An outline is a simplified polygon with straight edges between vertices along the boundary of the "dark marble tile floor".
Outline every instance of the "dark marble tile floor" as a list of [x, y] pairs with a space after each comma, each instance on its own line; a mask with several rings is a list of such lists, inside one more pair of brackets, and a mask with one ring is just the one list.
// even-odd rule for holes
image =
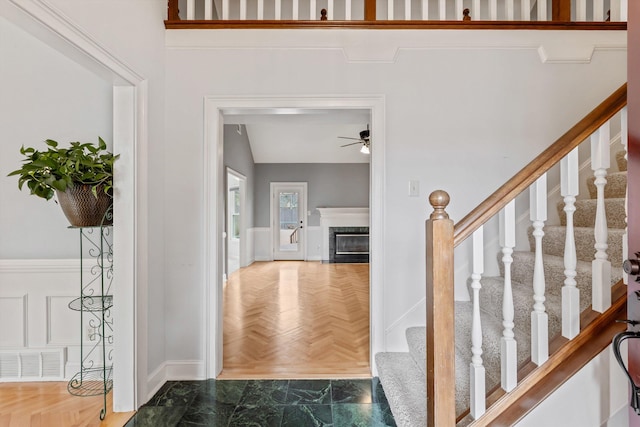
[[396, 426], [382, 387], [377, 378], [369, 379], [335, 380], [217, 380], [195, 381], [172, 381], [165, 383], [152, 399], [141, 408], [125, 427], [219, 426], [292, 427], [345, 427]]

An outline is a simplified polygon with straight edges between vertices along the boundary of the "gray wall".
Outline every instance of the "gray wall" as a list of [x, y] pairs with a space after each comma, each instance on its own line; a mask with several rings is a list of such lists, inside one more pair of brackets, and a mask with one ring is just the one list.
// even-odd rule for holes
[[[241, 124], [241, 135], [237, 131], [237, 125], [224, 125], [224, 141], [223, 154], [225, 167], [229, 167], [242, 174], [247, 178], [246, 183], [246, 228], [252, 228], [254, 225], [254, 182], [255, 184], [254, 171], [255, 166], [245, 126]], [[225, 188], [226, 186], [226, 171], [225, 173]]]
[[369, 207], [369, 163], [359, 163], [351, 164], [342, 163], [338, 164], [255, 164], [255, 227], [268, 227], [270, 215], [270, 182], [308, 182], [308, 210], [312, 212], [308, 220], [308, 225], [313, 226], [319, 225], [320, 214], [316, 211], [316, 207]]

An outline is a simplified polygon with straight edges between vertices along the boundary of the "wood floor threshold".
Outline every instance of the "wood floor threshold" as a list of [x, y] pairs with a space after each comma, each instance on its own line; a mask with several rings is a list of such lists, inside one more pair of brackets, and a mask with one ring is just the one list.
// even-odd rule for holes
[[462, 415], [458, 421], [459, 425], [478, 426], [511, 426], [523, 418], [610, 344], [615, 334], [626, 329], [626, 325], [615, 321], [626, 318], [626, 295], [627, 287], [620, 281], [612, 289], [613, 305], [604, 315], [587, 308], [581, 315], [581, 332], [575, 339], [569, 340], [560, 336], [550, 342], [550, 359], [539, 367], [531, 362], [524, 365], [518, 372], [519, 381], [517, 386], [512, 392], [507, 394], [500, 388], [487, 396], [487, 412], [477, 420], [470, 420], [468, 413]]

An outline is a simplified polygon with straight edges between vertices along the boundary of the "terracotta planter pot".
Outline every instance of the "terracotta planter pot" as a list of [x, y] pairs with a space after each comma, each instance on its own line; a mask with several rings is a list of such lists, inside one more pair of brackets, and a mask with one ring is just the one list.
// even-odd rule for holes
[[112, 205], [112, 199], [109, 195], [105, 194], [102, 185], [97, 188], [97, 198], [92, 194], [90, 185], [80, 184], [76, 184], [72, 187], [70, 187], [64, 192], [56, 191], [58, 201], [66, 217], [72, 226], [79, 227], [88, 227], [112, 224], [112, 216], [110, 211], [107, 215], [107, 212]]

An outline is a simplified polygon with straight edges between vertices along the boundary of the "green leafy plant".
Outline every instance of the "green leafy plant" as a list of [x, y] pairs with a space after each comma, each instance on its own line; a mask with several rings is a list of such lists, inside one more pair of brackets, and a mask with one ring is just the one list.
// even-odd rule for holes
[[25, 182], [33, 195], [49, 200], [54, 196], [56, 190], [63, 192], [69, 187], [79, 184], [90, 185], [93, 195], [97, 198], [97, 192], [101, 185], [105, 193], [110, 194], [113, 183], [113, 163], [120, 156], [107, 151], [107, 145], [100, 137], [97, 145], [90, 143], [71, 142], [69, 148], [60, 148], [57, 141], [46, 139], [47, 151], [40, 151], [31, 147], [21, 147], [20, 153], [26, 157], [21, 168], [11, 172], [8, 176], [19, 176], [18, 186], [21, 190]]

